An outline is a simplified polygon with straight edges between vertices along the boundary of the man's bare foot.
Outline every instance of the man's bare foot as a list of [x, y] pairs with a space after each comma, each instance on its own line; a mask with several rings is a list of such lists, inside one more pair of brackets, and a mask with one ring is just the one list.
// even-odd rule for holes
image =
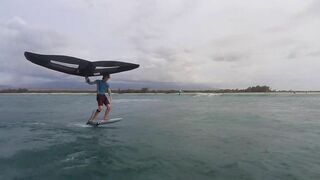
[[108, 121], [108, 119], [104, 119], [100, 122], [103, 123], [104, 123]]

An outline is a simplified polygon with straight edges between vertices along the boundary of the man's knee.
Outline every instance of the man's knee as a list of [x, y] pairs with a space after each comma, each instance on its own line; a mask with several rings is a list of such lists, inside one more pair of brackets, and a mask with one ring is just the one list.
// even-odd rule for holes
[[97, 112], [101, 112], [102, 111], [102, 107], [100, 106], [98, 106]]

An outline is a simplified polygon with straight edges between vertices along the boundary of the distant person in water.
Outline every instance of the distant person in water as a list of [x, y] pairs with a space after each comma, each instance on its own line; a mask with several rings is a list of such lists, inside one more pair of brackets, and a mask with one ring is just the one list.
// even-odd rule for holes
[[[92, 81], [87, 77], [85, 77], [86, 82], [91, 85], [96, 84], [97, 86], [97, 95], [96, 97], [98, 105], [98, 108], [87, 124], [92, 123], [96, 123], [96, 119], [98, 115], [102, 110], [104, 105], [106, 106], [106, 110], [104, 115], [103, 122], [104, 122], [108, 121], [111, 108], [111, 103], [112, 99], [111, 94], [111, 90], [109, 85], [110, 84], [106, 82], [110, 79], [110, 75], [109, 74], [103, 75], [102, 80], [98, 80]], [[108, 97], [104, 94], [107, 92], [108, 93]]]

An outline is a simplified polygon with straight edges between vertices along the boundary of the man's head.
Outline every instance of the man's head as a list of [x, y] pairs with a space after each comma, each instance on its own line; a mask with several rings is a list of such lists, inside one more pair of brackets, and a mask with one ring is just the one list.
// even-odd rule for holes
[[104, 74], [102, 78], [102, 80], [107, 81], [110, 77], [110, 75], [108, 74]]

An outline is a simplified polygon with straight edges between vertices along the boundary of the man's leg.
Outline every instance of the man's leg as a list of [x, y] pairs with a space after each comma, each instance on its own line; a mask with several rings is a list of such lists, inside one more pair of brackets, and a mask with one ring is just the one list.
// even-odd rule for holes
[[104, 106], [98, 106], [98, 108], [95, 113], [91, 120], [93, 122], [95, 122], [98, 115], [102, 110], [102, 107]]
[[103, 119], [106, 121], [109, 119], [109, 114], [111, 110], [111, 106], [112, 105], [108, 104], [107, 103], [106, 108], [105, 114]]

